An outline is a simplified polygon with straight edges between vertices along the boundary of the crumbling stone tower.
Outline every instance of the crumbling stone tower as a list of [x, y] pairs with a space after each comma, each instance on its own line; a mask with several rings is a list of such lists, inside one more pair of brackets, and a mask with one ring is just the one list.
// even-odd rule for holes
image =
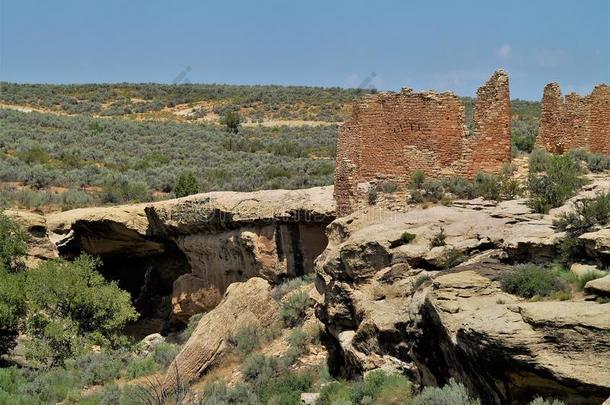
[[499, 171], [504, 163], [510, 161], [511, 141], [510, 136], [510, 106], [509, 81], [506, 72], [499, 70], [478, 90], [473, 117], [473, 131], [466, 127], [465, 108], [461, 100], [451, 92], [437, 93], [429, 91], [418, 93], [406, 88], [397, 93], [384, 93], [367, 96], [353, 106], [352, 119], [339, 128], [335, 177], [335, 195], [338, 216], [346, 215], [363, 205], [368, 189], [377, 182], [391, 180], [401, 187], [406, 187], [415, 171], [420, 170], [433, 177], [454, 176], [472, 177], [479, 171], [493, 172]]
[[595, 153], [610, 154], [610, 86], [603, 84], [596, 86], [590, 95], [584, 97], [574, 93], [563, 97], [558, 83], [550, 83], [545, 86], [542, 100], [540, 122], [537, 140], [537, 146], [550, 152], [560, 154], [573, 149], [582, 148]]

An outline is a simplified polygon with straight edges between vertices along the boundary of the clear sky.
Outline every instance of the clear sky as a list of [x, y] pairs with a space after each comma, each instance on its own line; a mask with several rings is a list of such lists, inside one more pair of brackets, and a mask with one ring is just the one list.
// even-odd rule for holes
[[589, 92], [595, 84], [610, 81], [610, 0], [514, 0], [510, 1], [476, 0], [380, 1], [257, 0], [210, 1], [100, 0], [1, 0], [1, 35], [0, 80], [33, 83], [150, 82], [170, 83], [176, 80], [208, 83], [309, 85], [355, 87], [369, 83], [381, 90], [397, 90], [401, 88], [452, 90], [461, 95], [472, 95], [496, 68], [502, 67], [510, 73], [512, 98], [540, 99], [543, 86], [549, 81], [558, 81], [564, 91]]

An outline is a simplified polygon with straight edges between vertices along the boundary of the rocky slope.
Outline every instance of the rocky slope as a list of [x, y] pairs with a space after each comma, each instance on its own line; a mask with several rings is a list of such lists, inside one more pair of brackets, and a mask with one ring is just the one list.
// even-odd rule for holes
[[273, 283], [313, 271], [313, 261], [326, 247], [325, 227], [334, 219], [333, 187], [319, 187], [305, 190], [273, 190], [248, 193], [228, 192], [214, 192], [159, 202], [121, 206], [78, 209], [49, 215], [45, 218], [37, 215], [13, 212], [13, 217], [26, 219], [32, 235], [31, 258], [71, 257], [84, 253], [99, 256], [102, 263], [101, 271], [107, 277], [118, 280], [120, 286], [131, 292], [137, 308], [144, 316], [158, 316], [166, 296], [171, 296], [172, 322], [184, 322], [193, 314], [211, 309], [217, 305], [228, 286], [233, 282], [246, 280], [252, 277], [261, 277]]
[[[463, 382], [481, 397], [484, 403], [526, 403], [536, 394], [563, 399], [568, 403], [602, 403], [610, 393], [610, 305], [580, 300], [530, 302], [500, 291], [498, 280], [501, 274], [512, 269], [507, 264], [523, 262], [546, 262], [556, 256], [559, 241], [564, 236], [553, 228], [552, 221], [560, 213], [570, 208], [570, 203], [544, 216], [531, 213], [524, 201], [514, 200], [496, 205], [480, 201], [457, 202], [451, 207], [438, 206], [401, 213], [372, 209], [336, 220], [329, 227], [329, 246], [317, 260], [317, 288], [323, 296], [316, 311], [334, 342], [332, 365], [336, 373], [356, 377], [376, 368], [400, 370], [425, 385], [442, 385], [452, 378]], [[590, 241], [590, 254], [608, 262], [607, 228], [592, 234], [581, 237]], [[577, 198], [610, 189], [610, 181], [598, 178]], [[442, 231], [446, 235], [445, 245], [433, 247], [431, 242]], [[405, 231], [416, 236], [411, 242], [404, 236]]]

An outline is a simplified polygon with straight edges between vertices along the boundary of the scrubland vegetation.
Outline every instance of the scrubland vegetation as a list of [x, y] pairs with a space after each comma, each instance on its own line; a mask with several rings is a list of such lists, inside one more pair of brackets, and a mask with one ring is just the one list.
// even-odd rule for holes
[[[241, 128], [238, 134], [228, 133], [219, 127], [205, 124], [187, 124], [148, 121], [144, 122], [127, 121], [120, 119], [98, 119], [86, 117], [68, 117], [0, 110], [0, 181], [5, 183], [1, 196], [5, 203], [32, 209], [51, 204], [66, 208], [98, 204], [149, 201], [160, 195], [171, 196], [177, 186], [179, 196], [185, 192], [219, 190], [249, 191], [258, 189], [301, 188], [332, 184], [334, 165], [336, 127], [311, 127]], [[192, 182], [192, 177], [184, 179], [185, 173], [192, 173], [197, 182]], [[10, 182], [17, 182], [28, 187], [21, 188]], [[52, 187], [61, 188], [57, 193], [50, 192]]]
[[[328, 121], [343, 121], [348, 113], [344, 108], [345, 104], [369, 92], [365, 89], [349, 89], [294, 86], [250, 86], [211, 84], [187, 84], [169, 85], [149, 83], [137, 84], [93, 84], [71, 85], [21, 84], [2, 82], [0, 86], [0, 101], [8, 104], [30, 106], [70, 114], [94, 114], [102, 116], [126, 116], [141, 113], [154, 112], [184, 104], [192, 106], [196, 117], [212, 112], [221, 115], [226, 112], [238, 109], [243, 117], [256, 121], [264, 119], [285, 119]], [[204, 108], [196, 103], [206, 103]]]

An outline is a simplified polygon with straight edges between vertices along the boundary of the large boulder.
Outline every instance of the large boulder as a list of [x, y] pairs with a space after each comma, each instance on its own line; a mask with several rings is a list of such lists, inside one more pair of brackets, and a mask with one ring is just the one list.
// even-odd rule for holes
[[610, 274], [609, 274], [599, 278], [590, 281], [586, 283], [583, 290], [587, 293], [593, 294], [602, 297], [610, 297]]
[[279, 305], [271, 295], [271, 286], [267, 281], [260, 278], [252, 278], [243, 283], [235, 283], [229, 286], [223, 299], [215, 308], [202, 317], [193, 333], [169, 368], [164, 381], [164, 389], [171, 390], [178, 382], [187, 383], [208, 372], [222, 357], [228, 348], [228, 339], [232, 336], [241, 328], [248, 326], [259, 328], [267, 328], [279, 320]]

